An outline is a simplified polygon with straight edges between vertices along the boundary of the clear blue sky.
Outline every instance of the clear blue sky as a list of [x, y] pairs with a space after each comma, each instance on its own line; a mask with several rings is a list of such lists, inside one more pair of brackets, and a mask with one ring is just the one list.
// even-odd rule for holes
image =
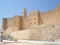
[[0, 25], [2, 24], [2, 20], [1, 19], [4, 18], [8, 17], [6, 18], [11, 17], [18, 14], [19, 15], [23, 14], [22, 13], [22, 9], [25, 8], [26, 8], [28, 12], [34, 10], [38, 9], [39, 10], [43, 12], [48, 10], [52, 10], [52, 9], [56, 8], [56, 7], [60, 2], [60, 0], [0, 0]]

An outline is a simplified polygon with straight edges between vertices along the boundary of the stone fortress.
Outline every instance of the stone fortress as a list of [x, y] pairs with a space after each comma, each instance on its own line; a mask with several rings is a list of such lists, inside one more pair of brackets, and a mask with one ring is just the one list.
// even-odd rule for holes
[[58, 5], [58, 7], [56, 9], [47, 11], [48, 12], [44, 12], [42, 13], [39, 11], [38, 10], [29, 12], [28, 16], [27, 13], [26, 9], [23, 9], [23, 16], [18, 16], [18, 15], [11, 18], [3, 18], [3, 25], [2, 29], [5, 30], [10, 30], [8, 29], [15, 30], [19, 30], [28, 29], [32, 26], [41, 25], [41, 24], [50, 23], [59, 23], [60, 21], [60, 5]]
[[[3, 18], [3, 25], [2, 25], [2, 29], [9, 33], [11, 30], [13, 33], [10, 33], [11, 35], [13, 35], [13, 37], [18, 38], [19, 37], [19, 39], [31, 39], [31, 40], [50, 40], [52, 41], [56, 39], [60, 39], [60, 35], [59, 34], [60, 34], [60, 30], [59, 29], [60, 29], [60, 4], [54, 10], [50, 10], [46, 12], [41, 12], [39, 10], [34, 10], [34, 11], [29, 12], [29, 14], [27, 15], [27, 12], [25, 8], [23, 9], [23, 15], [22, 16], [19, 16], [18, 15], [11, 18]], [[56, 27], [54, 28], [54, 27]], [[41, 32], [41, 31], [43, 31]], [[59, 32], [57, 33], [57, 32]], [[15, 34], [15, 33], [17, 33]], [[22, 36], [22, 35], [24, 35]], [[26, 36], [24, 37], [24, 36]], [[57, 37], [59, 37], [57, 38]], [[52, 39], [54, 39], [52, 40]], [[57, 27], [56, 26], [57, 26]], [[42, 29], [41, 28], [42, 28]], [[58, 30], [59, 30], [59, 31]], [[9, 31], [9, 32], [8, 31]], [[48, 31], [48, 32], [47, 32]], [[56, 32], [56, 33], [55, 33]], [[57, 35], [56, 34], [57, 34]], [[49, 35], [50, 35], [50, 36]], [[52, 36], [51, 36], [52, 35]], [[58, 36], [57, 36], [58, 35]], [[20, 37], [19, 37], [20, 36]], [[50, 37], [51, 36], [51, 37]], [[54, 36], [55, 36], [55, 37]]]

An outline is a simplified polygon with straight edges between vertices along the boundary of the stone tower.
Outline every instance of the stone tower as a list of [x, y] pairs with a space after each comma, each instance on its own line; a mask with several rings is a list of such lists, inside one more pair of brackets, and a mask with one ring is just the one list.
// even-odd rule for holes
[[25, 7], [23, 10], [23, 16], [26, 17], [27, 16], [27, 12]]
[[3, 18], [3, 22], [2, 29], [5, 30], [7, 29], [7, 18]]

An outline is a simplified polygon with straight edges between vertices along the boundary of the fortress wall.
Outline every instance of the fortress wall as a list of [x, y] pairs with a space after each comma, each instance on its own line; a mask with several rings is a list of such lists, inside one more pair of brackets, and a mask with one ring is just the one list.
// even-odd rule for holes
[[42, 18], [40, 16], [40, 11], [37, 10], [35, 11], [30, 12], [28, 18], [29, 20], [28, 24], [29, 22], [30, 27], [33, 26], [40, 25], [42, 22]]
[[26, 29], [28, 30], [16, 31], [11, 33], [11, 35], [13, 36], [13, 40], [15, 37], [16, 39], [25, 40], [30, 40], [30, 29]]
[[24, 29], [28, 29], [29, 27], [29, 17], [23, 17], [22, 20], [23, 18], [22, 22], [23, 20], [23, 26], [22, 24], [23, 28]]
[[45, 23], [59, 23], [60, 21], [60, 11], [55, 11], [57, 12], [53, 11], [48, 12], [50, 11], [46, 12], [42, 14], [41, 13], [42, 21]]
[[7, 23], [8, 28], [9, 28], [13, 27], [14, 23], [13, 22], [13, 18], [8, 18]]
[[4, 19], [3, 21], [3, 25], [2, 29], [3, 27], [6, 31], [7, 27], [9, 31], [9, 29], [15, 30], [19, 30], [28, 29], [33, 26], [41, 25], [41, 24], [54, 23], [60, 23], [60, 4], [58, 7], [53, 10], [41, 13], [41, 12], [37, 10], [33, 11], [30, 12], [28, 17], [27, 14], [26, 9], [23, 10], [23, 16], [15, 16], [11, 18], [7, 18], [7, 20]]
[[7, 18], [3, 18], [2, 29], [5, 30], [7, 29]]
[[52, 23], [48, 24], [45, 24], [37, 26], [35, 26], [30, 29], [19, 31], [12, 32], [11, 35], [14, 37], [12, 38], [16, 38], [22, 40], [33, 40], [46, 41], [53, 41], [60, 40], [60, 24], [59, 23], [55, 24], [50, 24]]
[[30, 26], [38, 25], [38, 12], [37, 11], [34, 11], [30, 12], [29, 18], [30, 22]]
[[[56, 23], [58, 24], [45, 24], [38, 26], [35, 27], [30, 30], [31, 34], [30, 32], [31, 36], [31, 38], [30, 36], [31, 40], [35, 40], [46, 41], [52, 41], [59, 40], [60, 38], [60, 24]], [[32, 30], [33, 30], [33, 31], [32, 32]]]
[[28, 29], [30, 28], [30, 20], [31, 22], [29, 15], [26, 20], [26, 26], [25, 24], [27, 30]]
[[[22, 26], [21, 28], [22, 24], [21, 21], [22, 23], [21, 18], [20, 16], [15, 16], [11, 18], [8, 18], [7, 25], [8, 26], [7, 30], [9, 30], [9, 29], [12, 30], [18, 30], [22, 28]], [[10, 29], [10, 28], [11, 28], [12, 29]]]

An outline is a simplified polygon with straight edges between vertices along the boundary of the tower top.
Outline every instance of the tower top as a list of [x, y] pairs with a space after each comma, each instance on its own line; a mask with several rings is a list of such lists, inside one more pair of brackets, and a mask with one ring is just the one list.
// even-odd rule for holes
[[25, 7], [23, 10], [23, 15], [24, 17], [27, 16], [27, 12]]

